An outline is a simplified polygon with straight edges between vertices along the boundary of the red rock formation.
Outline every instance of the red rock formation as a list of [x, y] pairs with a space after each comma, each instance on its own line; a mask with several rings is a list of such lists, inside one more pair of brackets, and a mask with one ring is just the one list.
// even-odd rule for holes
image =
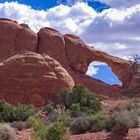
[[26, 51], [31, 51], [36, 52], [38, 39], [37, 40], [37, 35], [32, 30], [21, 25], [21, 26], [15, 22], [7, 19], [1, 19], [0, 22], [0, 50], [1, 48], [0, 57], [0, 62], [5, 59], [19, 52]]
[[57, 31], [53, 29], [45, 27], [45, 28], [40, 29], [39, 33], [38, 31], [39, 44], [38, 49], [38, 53], [43, 54], [41, 53], [45, 53], [47, 54], [58, 61], [63, 64], [63, 62], [64, 64], [66, 59], [65, 48], [65, 43], [63, 35], [61, 34]]
[[59, 90], [64, 87], [68, 87], [70, 88], [74, 86], [74, 82], [70, 75], [67, 72], [57, 61], [50, 57], [46, 55], [42, 56], [36, 53], [30, 52], [26, 52], [24, 53], [15, 55], [5, 60], [1, 63], [0, 64], [0, 97], [3, 97], [8, 101], [14, 104], [19, 102], [24, 103], [31, 103], [37, 106], [39, 105], [43, 105], [48, 102], [46, 101], [49, 99], [54, 99], [58, 91]]
[[[20, 24], [20, 26], [17, 22], [7, 19], [0, 19], [0, 79], [0, 98], [5, 99], [10, 102], [14, 104], [19, 103], [31, 103], [37, 106], [41, 106], [47, 103], [47, 101], [56, 97], [56, 95], [61, 88], [67, 87], [72, 88], [76, 83], [80, 83], [85, 85], [93, 91], [97, 93], [111, 97], [115, 97], [119, 96], [122, 91], [128, 87], [132, 85], [136, 85], [135, 89], [139, 86], [134, 77], [130, 73], [130, 69], [132, 65], [130, 62], [110, 55], [104, 52], [96, 50], [96, 49], [85, 44], [79, 37], [72, 35], [67, 34], [63, 36], [62, 34], [55, 30], [50, 28], [43, 28], [36, 34], [30, 29], [28, 25], [24, 24]], [[102, 81], [91, 78], [85, 75], [89, 65], [89, 64], [94, 61], [104, 62], [111, 67], [113, 71], [123, 83], [123, 86], [113, 86], [106, 84]]]
[[85, 44], [79, 37], [72, 35], [66, 35], [64, 36], [66, 43], [66, 47], [68, 63], [70, 67], [77, 71], [81, 73], [86, 73], [87, 70], [90, 63], [96, 61], [103, 62], [107, 64], [111, 67], [113, 71], [123, 83], [129, 82], [128, 78], [128, 74], [127, 76], [126, 73], [129, 69], [131, 65], [132, 64], [128, 61], [121, 59], [120, 58], [111, 56], [111, 55], [101, 51], [97, 50], [96, 49]]

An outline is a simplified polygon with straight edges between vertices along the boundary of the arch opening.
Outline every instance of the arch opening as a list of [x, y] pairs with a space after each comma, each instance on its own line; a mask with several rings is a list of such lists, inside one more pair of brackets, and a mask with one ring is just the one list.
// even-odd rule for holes
[[88, 67], [88, 69], [86, 73], [86, 75], [91, 77], [92, 78], [103, 81], [105, 83], [111, 85], [122, 85], [122, 83], [117, 76], [112, 70], [111, 67], [106, 64], [106, 63], [95, 61], [96, 62], [91, 62]]

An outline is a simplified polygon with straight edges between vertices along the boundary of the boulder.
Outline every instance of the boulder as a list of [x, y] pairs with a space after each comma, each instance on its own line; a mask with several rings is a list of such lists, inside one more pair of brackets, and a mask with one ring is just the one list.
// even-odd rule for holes
[[49, 56], [48, 55], [42, 56], [39, 54], [31, 52], [23, 52], [25, 53], [18, 54], [8, 58], [1, 63], [0, 64], [0, 98], [3, 98], [13, 104], [22, 103], [30, 104], [31, 103], [37, 106], [41, 106], [46, 104], [48, 100], [55, 99], [56, 95], [59, 91], [61, 89], [65, 87], [71, 88], [74, 86], [74, 82], [70, 75], [67, 72], [60, 64], [60, 63], [55, 60]]
[[65, 47], [65, 43], [63, 35], [59, 32], [51, 28], [46, 27], [39, 30], [41, 31], [38, 32], [39, 44], [38, 49], [38, 53], [42, 54], [45, 53], [47, 54], [58, 61], [62, 64], [64, 64], [66, 59]]
[[23, 27], [25, 26], [20, 26], [17, 22], [7, 19], [0, 19], [0, 47], [1, 51], [0, 56], [0, 62], [5, 59], [6, 59], [11, 56], [19, 52], [25, 51], [29, 51], [36, 52], [37, 48], [38, 41], [37, 36], [36, 32], [35, 34], [30, 28]]

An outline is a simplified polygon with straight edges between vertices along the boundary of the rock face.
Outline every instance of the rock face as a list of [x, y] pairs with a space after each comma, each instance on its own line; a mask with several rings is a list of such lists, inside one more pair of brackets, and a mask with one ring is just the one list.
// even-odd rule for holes
[[43, 54], [43, 53], [47, 54], [58, 61], [63, 64], [64, 63], [65, 63], [66, 58], [65, 47], [65, 43], [63, 35], [57, 31], [53, 29], [45, 27], [45, 28], [40, 29], [39, 33], [38, 31], [39, 44], [38, 49], [38, 53]]
[[[133, 65], [128, 61], [112, 56], [104, 52], [98, 50], [85, 44], [80, 38], [74, 35], [67, 34], [63, 36], [61, 33], [53, 29], [47, 27], [43, 28], [37, 33], [33, 32], [28, 25], [24, 24], [18, 24], [17, 22], [7, 19], [0, 19], [0, 80], [0, 99], [4, 99], [13, 104], [21, 103], [32, 104], [36, 106], [42, 106], [47, 104], [48, 100], [55, 99], [57, 94], [60, 89], [65, 87], [72, 88], [75, 84], [80, 83], [85, 85], [89, 88], [94, 92], [107, 96], [112, 97], [118, 97], [123, 91], [127, 91], [127, 87], [130, 87], [131, 85], [135, 85], [135, 88], [139, 87], [139, 83], [135, 79], [137, 78], [130, 74], [130, 69]], [[111, 67], [113, 72], [116, 74], [123, 84], [122, 86], [116, 85], [112, 86], [105, 83], [99, 80], [91, 78], [85, 75], [89, 65], [89, 64], [94, 61], [104, 62]]]
[[0, 56], [0, 62], [5, 59], [17, 53], [24, 51], [31, 51], [36, 52], [38, 41], [36, 33], [35, 34], [32, 30], [21, 25], [21, 26], [15, 22], [10, 20], [5, 19], [1, 19], [0, 22], [0, 51], [1, 49]]
[[46, 104], [48, 99], [52, 99], [55, 98], [57, 93], [61, 88], [66, 87], [72, 88], [74, 86], [74, 82], [70, 75], [67, 72], [57, 61], [47, 55], [43, 56], [39, 54], [31, 52], [26, 52], [21, 54], [17, 54], [5, 60], [1, 63], [0, 64], [0, 97], [4, 96], [5, 99], [13, 104], [18, 102], [31, 104], [29, 103], [31, 103], [37, 106]]

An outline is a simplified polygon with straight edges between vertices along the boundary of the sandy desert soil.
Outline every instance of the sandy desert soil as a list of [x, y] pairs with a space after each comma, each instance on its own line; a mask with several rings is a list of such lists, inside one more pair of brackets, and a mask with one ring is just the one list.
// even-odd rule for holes
[[[140, 140], [140, 128], [136, 128], [134, 129], [130, 129], [127, 135], [125, 136], [115, 135], [110, 133], [104, 132], [91, 133], [87, 134], [76, 135], [70, 136], [70, 140]], [[25, 130], [20, 131], [17, 133], [16, 140], [36, 140], [33, 137], [33, 130], [31, 129], [27, 129]]]

